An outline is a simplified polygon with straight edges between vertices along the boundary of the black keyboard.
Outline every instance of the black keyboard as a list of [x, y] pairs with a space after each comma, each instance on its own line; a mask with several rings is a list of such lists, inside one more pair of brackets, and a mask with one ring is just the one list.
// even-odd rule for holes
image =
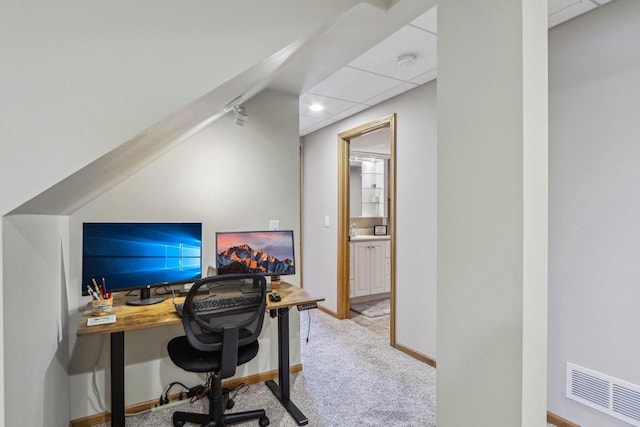
[[[243, 310], [258, 307], [261, 302], [261, 298], [260, 294], [247, 294], [247, 295], [219, 298], [213, 298], [197, 300], [193, 301], [193, 307], [196, 313], [205, 315], [230, 312], [230, 311]], [[182, 317], [183, 307], [183, 303], [175, 304], [176, 311], [180, 317]]]

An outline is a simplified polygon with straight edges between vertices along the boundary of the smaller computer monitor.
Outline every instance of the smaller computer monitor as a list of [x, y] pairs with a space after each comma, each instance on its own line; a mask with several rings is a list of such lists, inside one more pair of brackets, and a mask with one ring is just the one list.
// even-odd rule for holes
[[266, 231], [220, 232], [216, 233], [216, 266], [218, 275], [242, 273], [254, 273], [272, 277], [272, 282], [276, 282], [281, 275], [295, 275], [294, 240], [293, 230], [271, 230]]

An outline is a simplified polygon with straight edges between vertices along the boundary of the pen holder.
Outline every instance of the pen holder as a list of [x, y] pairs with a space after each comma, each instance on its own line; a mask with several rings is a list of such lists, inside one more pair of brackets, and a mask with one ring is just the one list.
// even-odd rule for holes
[[112, 298], [96, 300], [92, 300], [91, 304], [92, 314], [96, 316], [111, 313], [113, 308], [113, 296]]

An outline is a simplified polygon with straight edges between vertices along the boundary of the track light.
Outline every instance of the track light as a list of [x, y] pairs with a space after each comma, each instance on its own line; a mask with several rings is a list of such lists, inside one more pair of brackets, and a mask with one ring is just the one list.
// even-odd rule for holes
[[238, 96], [231, 101], [226, 104], [223, 109], [223, 112], [226, 113], [232, 110], [235, 106], [239, 105], [238, 104], [242, 99], [243, 95], [239, 95], [241, 96]]
[[239, 126], [244, 126], [246, 123], [248, 119], [248, 115], [247, 114], [244, 106], [235, 105], [234, 108], [235, 120], [235, 124]]

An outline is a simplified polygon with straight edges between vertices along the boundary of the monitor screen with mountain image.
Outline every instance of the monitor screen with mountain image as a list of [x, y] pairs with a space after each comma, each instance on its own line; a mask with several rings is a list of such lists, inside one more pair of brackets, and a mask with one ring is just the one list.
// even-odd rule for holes
[[278, 284], [280, 275], [290, 275], [295, 274], [294, 241], [293, 231], [269, 230], [271, 231], [220, 232], [216, 233], [216, 266], [218, 275], [242, 273], [254, 273], [272, 277], [271, 283]]

